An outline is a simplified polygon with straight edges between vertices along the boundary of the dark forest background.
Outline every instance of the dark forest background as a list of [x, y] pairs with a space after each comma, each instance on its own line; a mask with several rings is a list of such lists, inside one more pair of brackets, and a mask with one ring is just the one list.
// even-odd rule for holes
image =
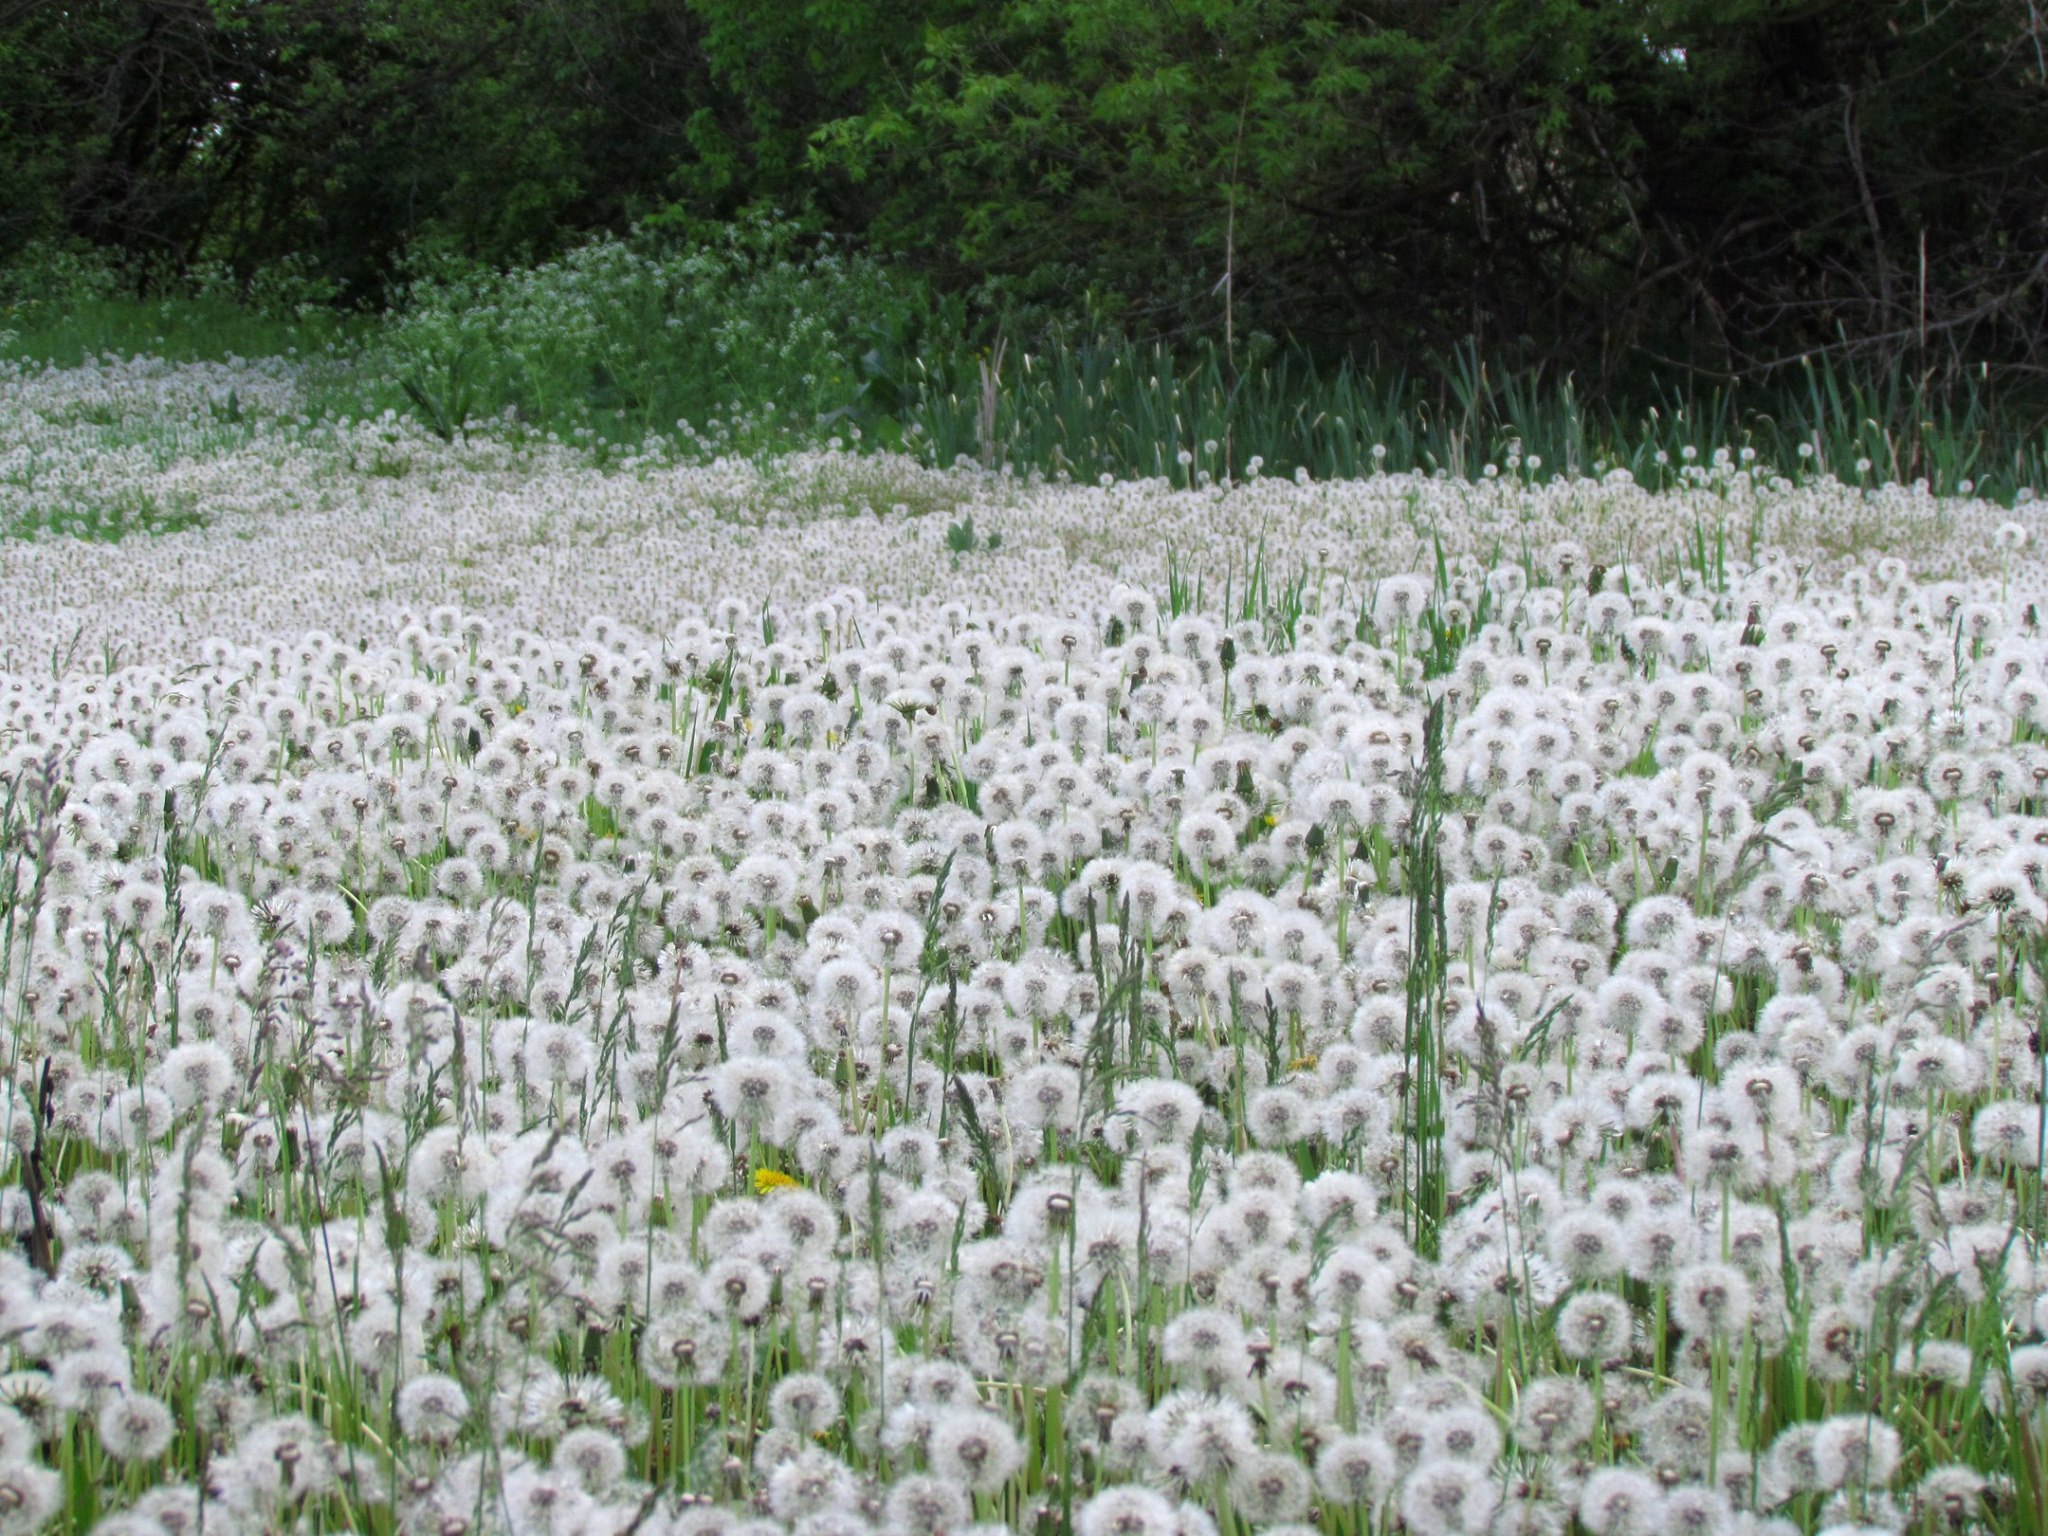
[[871, 259], [953, 301], [968, 327], [1003, 315], [1010, 334], [1099, 333], [1175, 347], [1269, 338], [1325, 369], [1343, 358], [1414, 371], [1478, 356], [1500, 377], [1573, 378], [1591, 396], [1648, 398], [1657, 381], [1764, 381], [1813, 358], [1907, 380], [1920, 401], [1957, 389], [2036, 400], [2048, 375], [2048, 16], [2031, 0], [790, 0], [0, 0], [0, 262], [69, 245], [109, 255], [139, 295], [206, 267], [248, 292], [290, 290], [345, 309], [401, 303], [409, 274], [454, 261], [507, 269], [547, 260], [605, 231], [682, 244], [763, 215]]

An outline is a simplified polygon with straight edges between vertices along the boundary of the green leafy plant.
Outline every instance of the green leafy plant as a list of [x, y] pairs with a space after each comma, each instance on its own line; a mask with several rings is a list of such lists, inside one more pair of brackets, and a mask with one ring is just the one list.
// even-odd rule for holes
[[978, 533], [974, 525], [972, 514], [968, 513], [948, 524], [945, 535], [947, 547], [957, 565], [959, 557], [977, 550], [994, 551], [1002, 546], [1001, 532]]

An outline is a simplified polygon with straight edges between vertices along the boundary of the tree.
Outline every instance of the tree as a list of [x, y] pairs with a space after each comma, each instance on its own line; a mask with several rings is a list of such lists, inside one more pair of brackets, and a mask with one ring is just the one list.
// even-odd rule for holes
[[763, 206], [803, 215], [999, 308], [1168, 336], [1269, 332], [1319, 352], [1419, 365], [1472, 345], [1505, 370], [1573, 370], [1603, 386], [1677, 368], [1751, 377], [1820, 350], [1951, 382], [1973, 361], [2039, 374], [2048, 327], [2048, 33], [2029, 0], [925, 0], [81, 0], [66, 5], [0, 0], [0, 60], [17, 86], [0, 104], [0, 258], [34, 238], [76, 238], [137, 258], [141, 274], [221, 260], [245, 277], [288, 258], [370, 301], [420, 252], [517, 263], [641, 220], [689, 232]]

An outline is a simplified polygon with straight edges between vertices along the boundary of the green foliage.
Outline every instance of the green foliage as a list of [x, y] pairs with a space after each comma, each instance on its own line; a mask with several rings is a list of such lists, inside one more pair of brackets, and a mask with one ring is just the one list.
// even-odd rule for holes
[[224, 268], [197, 268], [178, 281], [159, 283], [148, 297], [137, 297], [137, 271], [105, 253], [79, 245], [37, 244], [19, 253], [0, 272], [0, 355], [72, 366], [98, 354], [153, 355], [180, 361], [217, 361], [227, 357], [304, 356], [346, 348], [360, 325], [322, 302], [331, 291], [286, 263], [268, 271], [244, 294]]
[[1067, 479], [1157, 477], [1182, 487], [1304, 473], [1318, 480], [1404, 470], [1524, 480], [1625, 471], [1653, 490], [1760, 465], [1795, 481], [1820, 472], [1864, 484], [1924, 479], [1941, 494], [1967, 489], [2009, 501], [2021, 488], [2048, 486], [2048, 441], [2022, 396], [1981, 368], [1945, 390], [1899, 366], [1811, 357], [1753, 384], [1650, 382], [1643, 391], [1584, 392], [1576, 375], [1506, 371], [1468, 346], [1423, 370], [1346, 359], [1320, 368], [1305, 351], [1254, 332], [1230, 349], [1206, 337], [1178, 346], [1055, 329], [1049, 351], [983, 345], [965, 301], [792, 221], [757, 214], [732, 225], [706, 224], [672, 208], [625, 241], [600, 239], [533, 267], [502, 271], [445, 257], [418, 262], [401, 305], [380, 318], [345, 318], [317, 302], [318, 284], [285, 270], [267, 276], [260, 304], [237, 302], [230, 273], [201, 270], [145, 300], [132, 297], [132, 273], [93, 253], [42, 246], [0, 274], [0, 355], [67, 364], [107, 352], [189, 359], [276, 355], [308, 360], [301, 386], [314, 412], [359, 418], [392, 409], [450, 439], [481, 427], [586, 445], [606, 458], [758, 452], [811, 443], [900, 450], [938, 467], [961, 462]]
[[1972, 354], [2013, 358], [2039, 331], [2018, 309], [2041, 292], [2039, 171], [2019, 167], [2048, 143], [2048, 70], [2011, 8], [1992, 0], [1815, 8], [1803, 0], [1654, 0], [1638, 4], [1351, 4], [1325, 0], [1181, 5], [1011, 0], [926, 29], [916, 56], [876, 83], [866, 110], [820, 126], [817, 162], [874, 190], [873, 239], [999, 280], [1002, 294], [1088, 306], [1144, 329], [1286, 333], [1324, 359], [1374, 347], [1413, 367], [1468, 342], [1511, 369], [1575, 367], [1602, 388], [1670, 360], [1747, 373], [1819, 348], [1868, 353], [1952, 380]]
[[[501, 264], [544, 258], [592, 229], [619, 229], [685, 184], [712, 192], [701, 212], [731, 212], [747, 107], [715, 86], [695, 13], [668, 0], [569, 0], [545, 5], [494, 0], [382, 0], [358, 7], [292, 0], [249, 6], [86, 0], [66, 7], [20, 6], [0, 18], [0, 54], [12, 82], [0, 125], [0, 254], [34, 239], [73, 236], [136, 256], [158, 277], [207, 261], [225, 261], [242, 285], [286, 257], [302, 258], [355, 302], [375, 301], [411, 252], [428, 249]], [[702, 153], [722, 155], [722, 174], [684, 174]]]
[[1424, 750], [1403, 873], [1410, 898], [1409, 961], [1404, 992], [1403, 1073], [1401, 1081], [1404, 1217], [1415, 1250], [1432, 1259], [1439, 1256], [1438, 1236], [1446, 1212], [1444, 1074], [1445, 1061], [1439, 1031], [1444, 1013], [1449, 958], [1444, 915], [1445, 887], [1440, 841], [1445, 792], [1443, 764], [1444, 708], [1441, 698], [1432, 702], [1425, 721]]
[[293, 0], [258, 6], [91, 1], [0, 16], [0, 55], [15, 83], [0, 111], [0, 355], [74, 362], [94, 351], [319, 356], [331, 364], [312, 395], [332, 413], [408, 412], [450, 439], [485, 421], [610, 451], [709, 454], [828, 440], [1060, 477], [1155, 476], [1189, 487], [1269, 474], [1357, 475], [1382, 467], [1533, 476], [1626, 470], [1655, 487], [1707, 469], [1683, 456], [1724, 446], [1781, 472], [2010, 492], [2042, 480], [2048, 278], [2048, 73], [2037, 24], [2002, 0], [1816, 7], [1807, 0], [1632, 0], [1629, 4], [1196, 0], [1169, 8], [1126, 0], [852, 0], [785, 8], [718, 0], [391, 0], [350, 8]]
[[469, 363], [471, 352], [466, 346], [454, 351], [430, 351], [416, 357], [412, 365], [399, 378], [400, 387], [425, 424], [444, 441], [453, 441], [459, 433], [466, 436], [474, 402]]
[[[1518, 381], [1578, 377], [1587, 397], [1648, 399], [1654, 378], [1750, 383], [1812, 355], [1910, 381], [1938, 409], [1959, 408], [1966, 371], [1988, 362], [1992, 389], [2039, 377], [2048, 234], [2048, 62], [2036, 9], [1998, 0], [1816, 6], [1809, 0], [1631, 0], [1627, 3], [1358, 0], [1086, 0], [841, 0], [797, 7], [705, 0], [387, 0], [347, 8], [306, 0], [244, 6], [89, 0], [0, 16], [0, 56], [14, 85], [0, 109], [0, 260], [37, 241], [78, 240], [126, 255], [137, 291], [210, 267], [246, 296], [285, 263], [354, 306], [375, 307], [412, 273], [533, 265], [645, 219], [696, 233], [753, 209], [800, 210], [807, 227], [903, 263], [1035, 352], [1104, 330], [1147, 340], [1219, 339], [1233, 384], [1253, 332], [1284, 338], [1328, 369], [1348, 357], [1431, 374], [1463, 347]], [[886, 332], [853, 348], [858, 383], [907, 384]]]
[[978, 361], [963, 349], [921, 360], [918, 387], [903, 409], [909, 439], [930, 463], [974, 461], [992, 440], [999, 465], [1074, 479], [1157, 477], [1183, 487], [1302, 472], [1320, 480], [1413, 469], [1473, 479], [1496, 475], [1535, 479], [1625, 471], [1657, 490], [1709, 474], [1718, 449], [1733, 466], [1761, 463], [1794, 480], [1819, 472], [1868, 483], [1925, 479], [1941, 494], [1967, 489], [2009, 500], [2021, 488], [2048, 485], [2048, 433], [2027, 424], [1987, 380], [1967, 376], [1945, 397], [1901, 369], [1811, 360], [1753, 385], [1686, 388], [1653, 379], [1642, 396], [1587, 400], [1574, 377], [1502, 376], [1464, 349], [1436, 369], [1415, 372], [1344, 362], [1321, 370], [1303, 353], [1254, 337], [1234, 370], [1220, 344], [1202, 340], [1180, 350], [1110, 337], [1022, 356], [999, 393], [989, 423], [974, 374]]
[[598, 240], [536, 267], [502, 272], [445, 259], [423, 267], [368, 354], [371, 405], [413, 410], [440, 435], [451, 437], [475, 417], [502, 418], [570, 440], [632, 447], [654, 436], [693, 453], [744, 451], [837, 435], [848, 441], [901, 442], [888, 409], [897, 396], [876, 386], [887, 368], [875, 338], [914, 337], [924, 302], [922, 288], [787, 222], [758, 218], [726, 227], [713, 242], [684, 245], [651, 226], [632, 242]]
[[140, 490], [127, 490], [117, 494], [80, 501], [61, 501], [34, 508], [25, 516], [8, 518], [0, 527], [7, 537], [29, 537], [39, 534], [62, 535], [92, 542], [115, 542], [126, 536], [174, 533], [202, 526], [206, 521], [191, 496], [175, 493], [156, 494]]
[[992, 552], [1002, 547], [1002, 535], [998, 532], [979, 534], [975, 528], [971, 512], [957, 521], [949, 523], [946, 530], [946, 544], [957, 566], [959, 556], [981, 549]]

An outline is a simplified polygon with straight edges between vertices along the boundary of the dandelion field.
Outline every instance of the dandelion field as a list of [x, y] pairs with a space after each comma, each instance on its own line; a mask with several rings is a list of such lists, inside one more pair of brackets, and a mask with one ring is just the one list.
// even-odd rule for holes
[[0, 373], [0, 1227], [0, 1531], [937, 1535], [999, 1529], [1087, 1536], [2048, 1531], [2048, 1275], [2041, 1173], [2048, 980], [2048, 646], [2039, 508], [1849, 484], [1702, 445], [1654, 494], [1617, 469], [1549, 478], [1515, 452], [1481, 475], [1068, 484], [809, 451], [762, 463], [653, 443], [606, 466], [531, 437], [309, 416], [283, 366], [138, 363]]

